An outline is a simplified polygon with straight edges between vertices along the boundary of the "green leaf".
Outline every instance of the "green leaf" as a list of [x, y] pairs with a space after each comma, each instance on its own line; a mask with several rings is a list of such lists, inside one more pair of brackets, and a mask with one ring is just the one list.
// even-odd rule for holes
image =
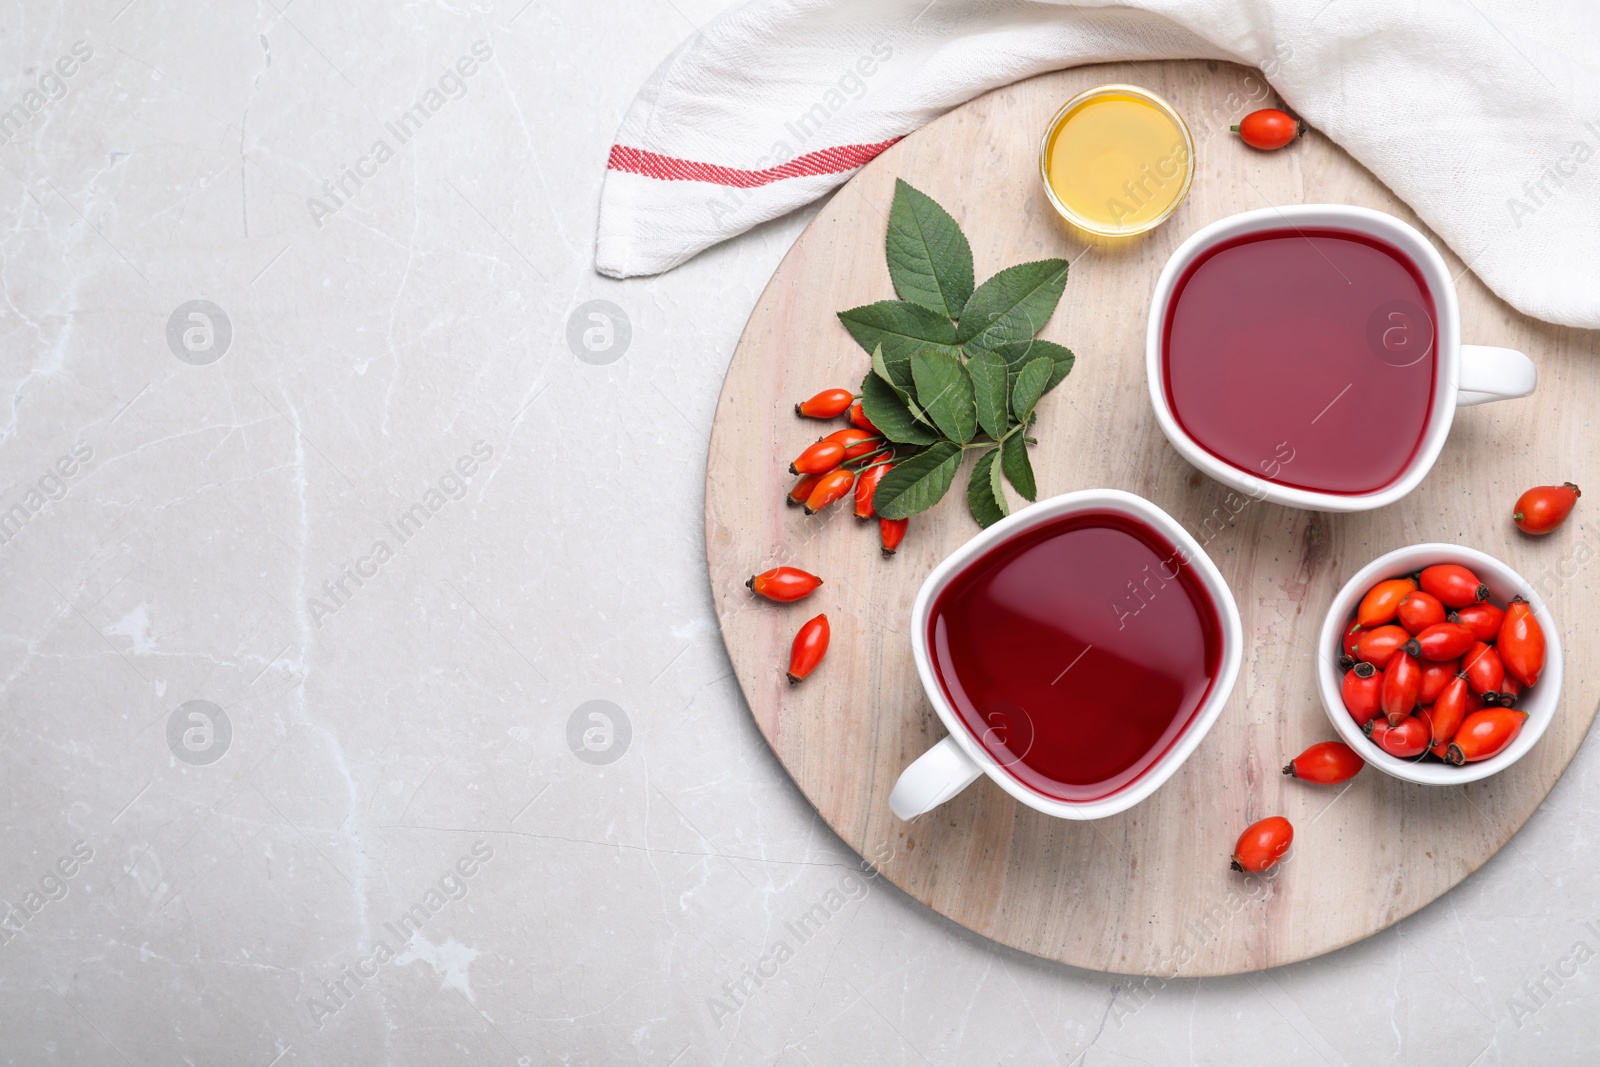
[[982, 347], [992, 348], [1005, 343], [1032, 338], [1048, 321], [1061, 297], [1067, 277], [1068, 263], [1061, 259], [1048, 259], [1019, 265], [1000, 271], [976, 289], [963, 311], [957, 332], [957, 341], [961, 343], [976, 339]]
[[1019, 422], [1026, 420], [1042, 395], [1054, 369], [1053, 360], [1041, 356], [1030, 361], [1018, 372], [1013, 388], [1011, 399], [1012, 410]]
[[879, 483], [873, 495], [874, 509], [883, 517], [892, 519], [907, 518], [930, 508], [940, 500], [953, 483], [963, 452], [961, 446], [949, 441], [938, 441], [925, 450], [897, 463]]
[[999, 354], [988, 350], [974, 348], [970, 353], [966, 367], [973, 385], [978, 425], [992, 438], [998, 440], [1008, 428], [1010, 417], [1008, 403], [1009, 391], [1009, 377], [1007, 364]]
[[966, 369], [956, 356], [941, 350], [928, 350], [912, 356], [911, 365], [916, 386], [916, 400], [939, 430], [947, 437], [959, 443], [971, 441], [977, 429], [973, 384]]
[[[881, 346], [885, 360], [892, 366], [908, 359], [916, 352], [932, 348], [952, 350], [955, 343], [955, 326], [948, 317], [916, 304], [903, 301], [881, 301], [837, 313], [839, 319], [864, 350], [870, 352]], [[910, 387], [909, 379], [901, 387]]]
[[917, 304], [953, 319], [959, 318], [974, 287], [973, 259], [970, 245], [956, 222], [938, 203], [898, 178], [887, 229], [886, 254], [889, 272], [896, 291], [903, 300]]
[[902, 368], [889, 366], [882, 352], [882, 346], [878, 345], [871, 351], [870, 362], [873, 375], [889, 385], [898, 393], [903, 393], [915, 385], [910, 375], [909, 360], [904, 361], [902, 382]]
[[[991, 465], [990, 472], [991, 491], [1004, 513], [1009, 514], [1009, 508], [1003, 488], [1002, 468], [1000, 462]], [[1001, 457], [996, 456], [997, 460]]]
[[874, 376], [889, 386], [915, 420], [932, 431], [935, 427], [916, 401], [911, 391], [914, 387], [909, 358], [890, 364], [884, 356], [880, 345], [873, 350], [871, 361]]
[[938, 436], [917, 419], [892, 383], [873, 373], [864, 378], [861, 389], [861, 401], [865, 415], [890, 441], [902, 444], [919, 445], [932, 444]]
[[999, 457], [1000, 448], [990, 448], [980, 456], [970, 478], [967, 491], [969, 508], [974, 518], [981, 527], [986, 528], [1008, 515], [1008, 507], [1000, 483], [1000, 468], [996, 461]]
[[1025, 442], [1020, 431], [1007, 438], [1002, 448], [1001, 465], [1007, 478], [1020, 495], [1031, 502], [1037, 499], [1037, 490], [1034, 475]]
[[1072, 370], [1075, 360], [1074, 354], [1065, 347], [1050, 341], [1035, 338], [1023, 341], [1009, 342], [994, 349], [1006, 363], [1013, 378], [1026, 363], [1039, 356], [1048, 356], [1054, 363], [1054, 370], [1043, 392], [1047, 393], [1062, 381]]

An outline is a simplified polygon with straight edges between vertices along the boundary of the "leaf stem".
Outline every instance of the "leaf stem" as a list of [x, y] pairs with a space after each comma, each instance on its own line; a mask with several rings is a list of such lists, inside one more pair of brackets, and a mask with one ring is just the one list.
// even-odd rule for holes
[[[880, 466], [894, 462], [894, 457], [892, 456], [888, 459], [881, 459], [858, 468], [846, 468], [853, 470], [856, 474], [861, 474], [875, 467]], [[846, 464], [841, 464], [841, 466], [846, 466]], [[872, 454], [877, 456], [877, 453]]]
[[1005, 440], [1020, 430], [1024, 429], [1024, 423], [1017, 423], [1005, 432], [995, 443], [998, 445], [1003, 444]]

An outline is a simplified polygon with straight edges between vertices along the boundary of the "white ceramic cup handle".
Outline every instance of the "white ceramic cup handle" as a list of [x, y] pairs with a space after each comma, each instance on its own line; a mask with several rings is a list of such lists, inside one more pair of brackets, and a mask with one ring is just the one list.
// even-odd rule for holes
[[1457, 406], [1470, 406], [1500, 400], [1527, 396], [1534, 392], [1537, 382], [1537, 372], [1534, 364], [1525, 354], [1506, 348], [1464, 345], [1460, 349], [1460, 376]]
[[891, 794], [890, 807], [894, 814], [902, 820], [909, 820], [934, 808], [958, 794], [982, 774], [982, 769], [961, 748], [954, 737], [948, 736], [917, 759], [902, 772]]

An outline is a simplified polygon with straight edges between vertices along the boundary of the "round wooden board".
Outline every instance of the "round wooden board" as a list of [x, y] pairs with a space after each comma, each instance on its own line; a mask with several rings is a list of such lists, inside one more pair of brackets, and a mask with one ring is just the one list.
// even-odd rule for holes
[[[1143, 333], [1155, 277], [1178, 242], [1203, 224], [1246, 208], [1322, 201], [1375, 207], [1427, 228], [1365, 170], [1316, 132], [1277, 154], [1248, 151], [1226, 129], [1263, 98], [1259, 73], [1215, 62], [1175, 62], [1082, 67], [1002, 88], [950, 113], [890, 148], [835, 194], [789, 252], [754, 309], [732, 360], [718, 405], [708, 461], [706, 538], [710, 580], [724, 638], [753, 717], [779, 759], [830, 827], [904, 891], [967, 928], [1031, 954], [1094, 970], [1167, 976], [1230, 974], [1298, 961], [1347, 945], [1397, 922], [1455, 886], [1503, 846], [1551, 790], [1593, 721], [1600, 682], [1600, 629], [1582, 625], [1600, 592], [1600, 530], [1583, 503], [1564, 529], [1545, 540], [1522, 537], [1509, 522], [1510, 506], [1523, 487], [1566, 480], [1600, 486], [1600, 334], [1537, 323], [1503, 305], [1438, 242], [1459, 278], [1465, 339], [1522, 349], [1539, 364], [1540, 386], [1534, 398], [1462, 410], [1432, 476], [1405, 500], [1376, 512], [1335, 516], [1240, 501], [1181, 461], [1159, 431], [1146, 394]], [[899, 176], [950, 209], [972, 241], [979, 280], [1016, 262], [1060, 255], [1073, 263], [1063, 302], [1041, 335], [1077, 352], [1076, 370], [1042, 402], [1034, 460], [1041, 498], [1085, 487], [1116, 487], [1153, 499], [1196, 535], [1233, 587], [1248, 643], [1239, 681], [1218, 722], [1189, 761], [1149, 800], [1117, 817], [1077, 824], [1027, 810], [986, 779], [912, 824], [892, 816], [887, 799], [900, 770], [946, 733], [917, 682], [907, 628], [913, 595], [936, 562], [978, 531], [964, 504], [965, 475], [937, 509], [915, 519], [897, 557], [880, 557], [875, 523], [857, 524], [845, 504], [810, 519], [784, 503], [787, 463], [823, 426], [794, 416], [792, 403], [825, 387], [857, 385], [869, 362], [835, 318], [835, 311], [894, 296], [884, 261], [886, 214]], [[1288, 757], [1333, 734], [1316, 695], [1311, 642], [1335, 590], [1378, 553], [1420, 541], [1462, 542], [1500, 557], [1535, 583], [1550, 602], [1568, 658], [1564, 699], [1545, 739], [1514, 768], [1474, 786], [1435, 788], [1406, 785], [1369, 768], [1344, 788], [1312, 787], [1279, 774]], [[1042, 128], [1060, 104], [1083, 88], [1130, 81], [1165, 95], [1194, 126], [1199, 169], [1188, 201], [1156, 232], [1121, 244], [1092, 246], [1058, 220], [1041, 192], [1035, 157]], [[1248, 880], [1227, 870], [1237, 832], [1267, 814], [1284, 814], [1298, 827], [1294, 851], [1272, 878]], [[747, 593], [744, 579], [780, 562], [801, 565], [827, 580], [817, 594], [796, 605], [772, 605]], [[821, 610], [831, 618], [832, 648], [817, 674], [791, 689], [782, 672], [796, 627]]]

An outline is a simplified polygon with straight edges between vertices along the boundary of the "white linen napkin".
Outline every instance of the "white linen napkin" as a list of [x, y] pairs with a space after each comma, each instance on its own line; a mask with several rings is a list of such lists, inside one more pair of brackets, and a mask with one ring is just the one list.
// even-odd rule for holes
[[1600, 328], [1600, 4], [1584, 0], [1134, 0], [1123, 4], [1002, 0], [753, 0], [713, 20], [671, 55], [647, 82], [626, 114], [611, 151], [600, 206], [596, 269], [615, 278], [660, 273], [710, 246], [817, 198], [838, 185], [884, 148], [943, 112], [989, 89], [1046, 71], [1101, 61], [1213, 57], [1259, 67], [1289, 106], [1388, 184], [1499, 295], [1528, 315], [1567, 325]]

